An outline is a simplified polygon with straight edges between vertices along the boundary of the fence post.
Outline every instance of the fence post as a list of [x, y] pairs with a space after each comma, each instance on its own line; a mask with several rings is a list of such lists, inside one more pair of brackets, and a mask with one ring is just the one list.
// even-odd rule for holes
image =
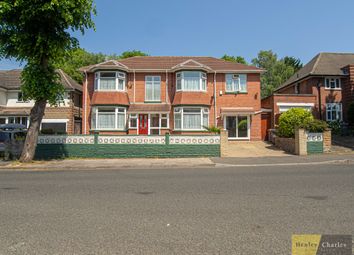
[[323, 152], [330, 152], [331, 150], [331, 129], [328, 129], [323, 132]]
[[98, 132], [94, 132], [94, 143], [95, 145], [98, 144], [98, 139], [99, 133]]
[[167, 133], [165, 135], [165, 145], [169, 145], [170, 143], [170, 135], [171, 134]]
[[228, 145], [228, 131], [226, 130], [221, 130], [220, 135], [220, 156], [222, 157], [226, 157], [227, 155], [228, 147], [227, 149]]
[[296, 129], [295, 132], [295, 154], [300, 156], [307, 155], [307, 137], [305, 129]]

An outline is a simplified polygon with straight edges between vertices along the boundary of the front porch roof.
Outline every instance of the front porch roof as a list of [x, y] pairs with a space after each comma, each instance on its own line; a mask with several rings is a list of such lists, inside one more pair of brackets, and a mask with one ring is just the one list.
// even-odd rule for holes
[[171, 105], [167, 104], [132, 104], [129, 106], [128, 113], [169, 113], [171, 109]]
[[30, 114], [31, 108], [11, 108], [5, 107], [7, 108], [0, 108], [0, 116], [29, 116]]
[[223, 108], [222, 106], [221, 111], [221, 115], [224, 116], [242, 115], [252, 115], [256, 114], [256, 113], [253, 107], [227, 107]]
[[91, 105], [129, 105], [129, 100], [128, 96], [126, 92], [94, 92], [93, 95], [91, 103]]

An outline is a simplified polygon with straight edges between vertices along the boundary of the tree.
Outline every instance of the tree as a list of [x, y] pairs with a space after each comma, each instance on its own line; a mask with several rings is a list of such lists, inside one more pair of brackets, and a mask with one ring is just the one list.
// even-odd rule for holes
[[261, 75], [261, 93], [263, 98], [272, 94], [276, 88], [277, 88], [281, 85], [287, 80], [298, 70], [303, 66], [300, 60], [293, 57], [285, 57], [281, 59], [278, 59], [277, 54], [273, 53], [273, 51], [270, 50], [266, 51], [259, 51], [257, 58], [252, 60], [252, 64], [258, 67], [266, 70], [266, 72]]
[[22, 62], [26, 62], [21, 78], [22, 84], [21, 88], [26, 99], [36, 101], [30, 113], [30, 122], [24, 146], [20, 160], [25, 163], [32, 160], [34, 156], [38, 137], [39, 129], [47, 103], [53, 105], [57, 105], [63, 98], [64, 89], [59, 80], [59, 76], [55, 69], [55, 63], [64, 56], [67, 51], [78, 46], [78, 40], [71, 35], [68, 30], [79, 31], [83, 34], [85, 29], [93, 28], [92, 14], [95, 14], [95, 8], [93, 4], [93, 0], [43, 0], [30, 1], [26, 0], [2, 0], [0, 3], [0, 51], [1, 57], [12, 58]]
[[131, 51], [126, 51], [122, 53], [119, 57], [119, 59], [123, 59], [132, 57], [137, 56], [147, 56], [149, 55], [141, 51], [137, 50], [133, 50]]
[[66, 73], [69, 75], [78, 82], [81, 83], [83, 82], [83, 75], [79, 70], [80, 67], [97, 64], [103, 62], [107, 57], [105, 54], [101, 53], [91, 53], [81, 48], [77, 48], [68, 52], [63, 59], [59, 59], [61, 60], [56, 64], [56, 67], [61, 69]]
[[242, 64], [247, 64], [246, 60], [241, 56], [232, 56], [226, 54], [220, 58], [223, 59], [223, 60]]

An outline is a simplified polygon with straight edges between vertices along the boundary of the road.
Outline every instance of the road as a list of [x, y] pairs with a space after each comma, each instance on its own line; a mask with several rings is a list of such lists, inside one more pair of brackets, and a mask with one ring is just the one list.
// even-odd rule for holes
[[144, 169], [84, 171], [38, 172], [0, 172], [0, 254], [158, 254], [291, 254], [291, 235], [295, 233], [344, 234], [354, 234], [354, 165], [348, 164], [329, 165], [243, 167], [227, 167], [184, 169]]

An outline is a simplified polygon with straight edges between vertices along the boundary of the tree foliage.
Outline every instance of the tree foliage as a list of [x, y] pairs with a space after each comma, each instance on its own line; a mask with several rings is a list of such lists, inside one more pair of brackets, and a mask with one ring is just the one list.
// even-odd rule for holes
[[247, 64], [247, 61], [241, 56], [233, 56], [225, 54], [225, 55], [220, 58], [223, 59], [223, 60], [242, 64]]
[[281, 59], [278, 59], [278, 56], [270, 50], [266, 51], [259, 51], [257, 58], [252, 59], [252, 64], [258, 67], [266, 70], [266, 72], [262, 74], [261, 79], [262, 96], [263, 98], [272, 94], [274, 90], [284, 83], [287, 80], [297, 71], [303, 66], [300, 60], [293, 57], [285, 57]]
[[22, 84], [21, 88], [24, 93], [25, 99], [35, 100], [35, 104], [31, 110], [30, 119], [30, 123], [21, 157], [21, 161], [29, 161], [33, 159], [37, 141], [39, 129], [45, 110], [47, 102], [53, 105], [57, 104], [62, 100], [64, 89], [59, 80], [59, 76], [56, 72], [55, 67], [55, 63], [62, 59], [69, 50], [78, 47], [78, 40], [70, 34], [70, 31], [81, 31], [83, 34], [85, 29], [93, 28], [94, 24], [91, 17], [95, 12], [95, 8], [92, 0], [5, 0], [0, 1], [0, 57], [13, 58], [19, 61], [26, 62], [21, 78]]
[[85, 50], [86, 49], [78, 48], [70, 51], [65, 55], [65, 57], [56, 63], [56, 67], [61, 69], [70, 76], [78, 82], [82, 84], [83, 78], [83, 74], [79, 70], [80, 67], [97, 64], [109, 59], [110, 60], [117, 60], [135, 56], [148, 56], [147, 54], [141, 51], [136, 50], [123, 52], [120, 56], [115, 54], [109, 55], [102, 53], [92, 53]]

